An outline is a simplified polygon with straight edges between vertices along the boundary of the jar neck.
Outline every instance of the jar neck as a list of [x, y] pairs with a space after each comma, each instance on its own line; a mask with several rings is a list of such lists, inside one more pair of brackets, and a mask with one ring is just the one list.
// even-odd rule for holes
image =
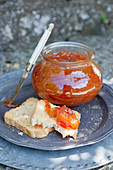
[[[41, 54], [41, 58], [47, 62], [51, 63], [52, 64], [59, 65], [63, 65], [61, 66], [65, 65], [80, 66], [86, 64], [91, 64], [95, 57], [95, 52], [92, 50], [87, 46], [83, 44], [74, 42], [56, 42], [58, 43], [53, 43], [49, 45], [46, 46], [43, 50]], [[47, 57], [52, 54], [56, 54], [62, 51], [62, 52], [64, 51], [68, 51], [66, 50], [73, 52], [85, 55], [87, 58], [85, 60], [81, 60], [72, 62], [68, 61], [64, 61], [62, 62], [63, 61], [53, 60], [54, 59]]]

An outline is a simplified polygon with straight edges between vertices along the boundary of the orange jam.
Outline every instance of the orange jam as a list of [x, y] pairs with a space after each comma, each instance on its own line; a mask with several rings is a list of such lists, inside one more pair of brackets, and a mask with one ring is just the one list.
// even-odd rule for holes
[[[102, 74], [98, 66], [94, 63], [93, 59], [94, 57], [94, 53], [85, 46], [84, 48], [80, 47], [83, 45], [76, 45], [74, 42], [75, 47], [76, 47], [74, 51], [74, 47], [71, 49], [66, 46], [67, 50], [69, 48], [69, 50], [60, 51], [56, 52], [59, 49], [55, 49], [55, 52], [54, 51], [52, 46], [51, 50], [48, 46], [48, 52], [47, 49], [44, 51], [42, 56], [43, 58], [35, 67], [32, 73], [32, 84], [37, 94], [42, 98], [51, 102], [55, 104], [61, 105], [72, 106], [76, 106], [87, 102], [94, 98], [98, 93], [100, 90], [102, 86]], [[63, 46], [60, 46], [60, 50], [63, 49]], [[79, 52], [77, 51], [78, 49], [79, 47]]]
[[55, 119], [57, 124], [66, 129], [70, 130], [74, 130], [78, 129], [78, 127], [80, 123], [80, 122], [76, 117], [76, 116], [72, 110], [64, 105], [61, 107], [57, 107], [51, 108], [51, 107], [48, 101], [47, 100], [43, 100], [45, 101], [45, 109], [48, 114], [51, 118]]

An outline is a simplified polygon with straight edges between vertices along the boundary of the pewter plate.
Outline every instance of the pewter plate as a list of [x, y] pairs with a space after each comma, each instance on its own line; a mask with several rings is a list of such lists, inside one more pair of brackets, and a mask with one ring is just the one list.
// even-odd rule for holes
[[[103, 85], [101, 90], [97, 96], [94, 99], [87, 103], [76, 107], [71, 108], [78, 111], [81, 113], [81, 121], [78, 132], [79, 132], [76, 140], [75, 140], [70, 137], [63, 139], [60, 134], [55, 131], [51, 132], [47, 137], [40, 139], [34, 139], [24, 134], [23, 136], [19, 135], [19, 130], [14, 127], [5, 124], [4, 119], [4, 113], [9, 109], [4, 107], [3, 105], [3, 101], [9, 98], [15, 88], [22, 73], [20, 72], [13, 75], [10, 78], [10, 79], [0, 82], [0, 113], [1, 111], [0, 118], [0, 136], [6, 140], [12, 143], [17, 145], [36, 149], [45, 150], [62, 150], [80, 147], [82, 146], [89, 145], [99, 142], [113, 132], [113, 90], [108, 86], [104, 84]], [[34, 90], [33, 89], [31, 83], [31, 76], [30, 73], [15, 101], [15, 103], [21, 104], [25, 100], [30, 97], [38, 97]]]

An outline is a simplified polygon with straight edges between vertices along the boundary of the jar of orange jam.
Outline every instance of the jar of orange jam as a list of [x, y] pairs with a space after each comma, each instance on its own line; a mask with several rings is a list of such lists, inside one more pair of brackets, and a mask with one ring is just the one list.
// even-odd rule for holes
[[84, 103], [88, 102], [96, 96], [100, 90], [102, 86], [102, 74], [99, 68], [95, 63], [93, 60], [94, 60], [95, 56], [95, 52], [92, 50], [87, 46], [79, 43], [71, 42], [56, 42], [45, 47], [42, 52], [41, 55], [42, 60], [34, 67], [32, 74], [32, 84], [35, 90], [39, 97], [43, 99], [45, 99], [54, 104], [72, 106], [77, 106]]

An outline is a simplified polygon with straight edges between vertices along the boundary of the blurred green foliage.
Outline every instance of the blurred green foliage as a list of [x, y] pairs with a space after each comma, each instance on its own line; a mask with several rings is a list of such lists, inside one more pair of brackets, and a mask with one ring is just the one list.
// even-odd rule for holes
[[99, 19], [103, 22], [105, 22], [106, 18], [107, 20], [107, 15], [105, 13], [101, 13], [99, 17]]

